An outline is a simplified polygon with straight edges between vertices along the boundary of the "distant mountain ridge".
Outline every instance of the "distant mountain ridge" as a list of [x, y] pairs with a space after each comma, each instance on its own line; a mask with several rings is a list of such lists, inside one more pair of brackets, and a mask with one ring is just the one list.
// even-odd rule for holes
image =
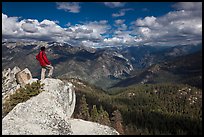
[[45, 42], [24, 42], [11, 42], [13, 43], [6, 42], [2, 42], [2, 70], [11, 67], [18, 66], [21, 68], [27, 67], [31, 71], [34, 76], [39, 78], [40, 74], [40, 67], [35, 57], [39, 51], [40, 46], [45, 46], [47, 49], [46, 53], [49, 59], [52, 63], [55, 68], [54, 71], [54, 77], [63, 78], [77, 78], [82, 80], [87, 81], [100, 87], [107, 88], [112, 86], [122, 80], [132, 77], [137, 73], [141, 72], [155, 64], [159, 64], [177, 57], [187, 55], [193, 53], [202, 49], [202, 44], [195, 46], [178, 46], [174, 47], [152, 46], [119, 47], [93, 48], [81, 46], [73, 46], [67, 43]]
[[160, 83], [179, 83], [188, 84], [192, 86], [195, 86], [202, 89], [202, 53], [203, 52], [199, 51], [192, 54], [183, 56], [180, 56], [167, 61], [159, 64], [155, 64], [146, 69], [139, 74], [130, 78], [121, 81], [112, 87], [125, 87], [136, 84], [141, 84]]

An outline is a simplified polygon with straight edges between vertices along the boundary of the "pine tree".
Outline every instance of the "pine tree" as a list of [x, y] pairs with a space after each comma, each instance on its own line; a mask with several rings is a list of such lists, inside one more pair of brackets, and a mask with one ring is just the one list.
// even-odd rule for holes
[[90, 117], [88, 105], [86, 101], [85, 95], [83, 95], [79, 102], [79, 115], [78, 113], [77, 118], [83, 119], [86, 120], [90, 120]]
[[93, 105], [92, 109], [91, 110], [91, 121], [96, 122], [98, 122], [98, 116], [99, 116], [96, 105]]
[[119, 110], [118, 109], [116, 110], [112, 113], [113, 117], [111, 118], [112, 122], [112, 126], [121, 134], [124, 134], [124, 131], [122, 123], [123, 122], [122, 117], [122, 116]]
[[100, 121], [97, 121], [101, 124], [109, 126], [111, 126], [111, 122], [110, 121], [108, 112], [104, 110], [102, 106], [100, 106], [99, 112], [99, 116], [98, 120]]

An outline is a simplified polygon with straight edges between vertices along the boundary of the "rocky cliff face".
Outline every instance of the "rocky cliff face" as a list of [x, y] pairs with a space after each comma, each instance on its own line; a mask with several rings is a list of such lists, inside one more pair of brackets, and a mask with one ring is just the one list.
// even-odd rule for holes
[[76, 100], [75, 92], [74, 87], [72, 83], [64, 82], [58, 79], [47, 78], [40, 83], [44, 83], [44, 91], [34, 97], [33, 97], [25, 102], [17, 104], [2, 120], [2, 134], [5, 135], [76, 135], [80, 134], [89, 135], [98, 135], [100, 134], [105, 135], [109, 135], [118, 134], [118, 132], [113, 128], [96, 123], [79, 119], [75, 119], [71, 118], [74, 111]]
[[3, 103], [5, 99], [7, 99], [10, 95], [15, 93], [17, 89], [21, 88], [19, 87], [24, 87], [26, 84], [31, 83], [38, 80], [39, 79], [32, 78], [32, 74], [31, 73], [28, 69], [29, 68], [24, 68], [26, 69], [22, 70], [18, 67], [15, 66], [13, 69], [7, 68], [9, 69], [4, 69], [2, 73], [2, 97]]
[[17, 88], [20, 88], [20, 86], [17, 82], [17, 80], [15, 76], [19, 71], [21, 71], [19, 67], [15, 67], [11, 70], [10, 68], [6, 69], [3, 70], [2, 75], [2, 98], [4, 101], [4, 98], [10, 94], [11, 94], [16, 91]]

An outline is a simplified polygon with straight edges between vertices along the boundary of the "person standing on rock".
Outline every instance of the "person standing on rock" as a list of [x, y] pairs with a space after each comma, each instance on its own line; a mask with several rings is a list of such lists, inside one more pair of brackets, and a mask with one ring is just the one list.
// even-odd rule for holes
[[44, 80], [45, 78], [46, 69], [49, 69], [48, 77], [51, 78], [53, 73], [53, 69], [54, 69], [52, 65], [51, 64], [51, 63], [48, 59], [45, 52], [45, 47], [41, 47], [41, 51], [37, 54], [39, 55], [36, 55], [36, 58], [39, 62], [42, 68], [41, 73], [41, 80]]

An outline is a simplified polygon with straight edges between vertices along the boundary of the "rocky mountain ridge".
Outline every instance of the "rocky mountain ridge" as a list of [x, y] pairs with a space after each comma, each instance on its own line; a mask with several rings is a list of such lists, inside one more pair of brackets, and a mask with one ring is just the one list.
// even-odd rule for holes
[[177, 46], [173, 47], [155, 46], [143, 46], [127, 47], [125, 46], [121, 47], [97, 48], [99, 49], [88, 47], [76, 46], [65, 43], [48, 42], [46, 43], [41, 42], [35, 43], [19, 43], [15, 42], [11, 43], [5, 41], [2, 45], [2, 69], [12, 68], [17, 65], [21, 68], [27, 67], [32, 73], [34, 77], [40, 76], [41, 68], [35, 57], [39, 51], [40, 46], [46, 46], [47, 50], [46, 51], [48, 57], [54, 67], [54, 76], [58, 78], [75, 78], [83, 80], [88, 82], [97, 86], [105, 89], [112, 86], [120, 81], [133, 76], [133, 74], [137, 73], [146, 69], [157, 63], [162, 63], [168, 60], [181, 56], [187, 55], [198, 51], [202, 49], [202, 44], [195, 46]]
[[148, 84], [165, 83], [186, 84], [197, 87], [202, 89], [202, 53], [203, 52], [199, 51], [192, 54], [187, 55], [178, 57], [172, 59], [159, 64], [155, 64], [149, 67], [140, 73], [139, 74], [127, 79], [121, 81], [114, 86], [115, 87], [124, 87], [136, 84]]

